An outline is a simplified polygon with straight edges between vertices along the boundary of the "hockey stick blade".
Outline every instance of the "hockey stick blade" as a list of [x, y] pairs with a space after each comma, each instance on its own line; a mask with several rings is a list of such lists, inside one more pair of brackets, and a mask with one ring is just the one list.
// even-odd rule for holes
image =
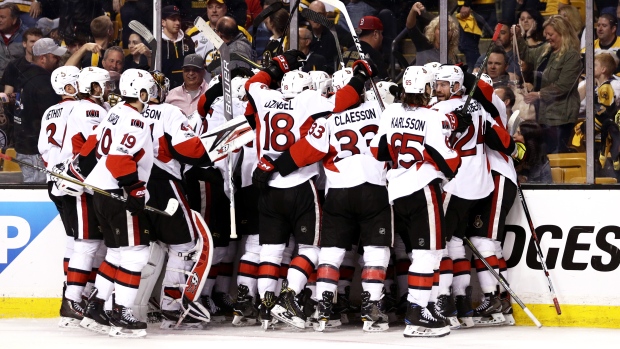
[[233, 118], [233, 119], [202, 135], [200, 137], [202, 143], [213, 162], [222, 159], [232, 152], [240, 148], [244, 145], [254, 140], [255, 135], [245, 118]]
[[516, 109], [510, 117], [507, 123], [507, 129], [510, 135], [512, 136], [516, 132], [516, 128], [518, 128], [520, 123], [519, 121], [518, 123], [520, 111]]
[[175, 213], [179, 206], [179, 201], [173, 198], [170, 198], [166, 207], [164, 211], [165, 212], [169, 215], [171, 216]]
[[131, 20], [128, 25], [130, 29], [131, 29], [139, 35], [148, 43], [151, 48], [153, 48], [152, 44], [156, 41], [154, 36], [153, 35], [150, 30], [149, 30], [141, 23], [135, 20]]
[[258, 27], [259, 26], [272, 14], [281, 9], [284, 8], [284, 3], [279, 1], [277, 2], [276, 2], [264, 9], [257, 15], [252, 24], [253, 28], [253, 36], [251, 37], [255, 37], [256, 31]]
[[307, 8], [304, 8], [301, 13], [302, 17], [303, 17], [308, 20], [311, 21], [318, 23], [328, 28], [329, 29], [333, 27], [334, 27], [334, 23], [325, 16]]
[[[0, 152], [0, 159], [7, 161], [11, 161], [17, 163], [22, 166], [26, 166], [38, 171], [49, 175], [81, 186], [103, 195], [117, 200], [122, 202], [126, 202], [126, 198], [122, 196], [112, 193], [108, 192], [104, 190], [82, 182], [76, 179], [58, 174], [41, 167], [13, 158], [7, 155]], [[145, 206], [145, 210], [160, 214], [166, 216], [172, 216], [168, 212], [157, 209], [149, 206]], [[176, 206], [172, 212], [176, 211], [176, 207], [178, 207], [178, 202], [176, 202]], [[169, 201], [168, 206], [172, 209]]]
[[219, 50], [224, 43], [222, 39], [215, 32], [205, 21], [202, 17], [198, 16], [195, 21], [194, 24], [199, 31], [203, 33], [208, 40], [213, 44], [215, 48]]

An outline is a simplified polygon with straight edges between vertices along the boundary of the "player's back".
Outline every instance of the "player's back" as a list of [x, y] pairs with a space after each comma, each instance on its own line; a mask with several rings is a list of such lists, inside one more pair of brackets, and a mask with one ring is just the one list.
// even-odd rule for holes
[[65, 134], [60, 157], [61, 161], [71, 157], [75, 154], [79, 153], [81, 149], [88, 137], [101, 121], [105, 119], [107, 115], [106, 109], [98, 104], [89, 99], [82, 99], [74, 107], [72, 111], [68, 116]]
[[68, 117], [71, 112], [78, 102], [77, 100], [66, 99], [57, 104], [50, 107], [45, 111], [42, 117], [38, 143], [38, 149], [45, 163], [48, 170], [52, 168], [56, 164], [65, 159], [60, 159], [60, 153], [63, 142]]

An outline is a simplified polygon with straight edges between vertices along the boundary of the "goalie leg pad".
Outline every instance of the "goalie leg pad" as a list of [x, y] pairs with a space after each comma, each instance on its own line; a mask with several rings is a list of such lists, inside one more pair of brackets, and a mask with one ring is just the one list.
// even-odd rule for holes
[[159, 242], [151, 242], [149, 249], [149, 259], [147, 263], [143, 268], [141, 274], [141, 279], [133, 309], [135, 316], [141, 321], [147, 321], [147, 314], [149, 310], [149, 301], [158, 279], [164, 264], [166, 256], [166, 252]]

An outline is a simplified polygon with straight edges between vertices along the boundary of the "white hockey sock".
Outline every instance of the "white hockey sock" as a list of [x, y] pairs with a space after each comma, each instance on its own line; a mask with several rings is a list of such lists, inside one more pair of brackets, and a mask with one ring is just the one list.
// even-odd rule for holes
[[465, 250], [462, 239], [453, 236], [450, 241], [447, 242], [448, 253], [453, 262], [453, 273], [452, 288], [454, 295], [465, 295], [466, 289], [470, 284], [470, 280], [471, 264], [470, 260], [466, 258]]
[[75, 239], [71, 236], [67, 236], [63, 261], [63, 271], [66, 279], [69, 262], [72, 255], [74, 251], [74, 243]]
[[88, 281], [82, 292], [82, 297], [88, 298], [91, 293], [98, 271], [99, 267], [104, 260], [107, 253], [107, 248], [104, 243], [101, 243], [97, 251], [94, 256], [91, 271]]
[[[494, 268], [496, 272], [499, 272], [499, 264], [498, 259], [495, 253], [495, 245], [492, 239], [481, 237], [472, 237], [471, 242], [485, 259], [490, 266]], [[497, 280], [487, 268], [481, 260], [475, 257], [475, 265], [481, 289], [483, 293], [490, 293], [495, 292], [498, 282]]]
[[105, 259], [101, 264], [98, 271], [98, 274], [95, 281], [95, 287], [98, 291], [96, 297], [103, 300], [111, 299], [111, 295], [114, 290], [114, 282], [121, 258], [119, 248], [108, 248]]
[[194, 248], [196, 242], [191, 242], [184, 244], [168, 245], [168, 260], [165, 267], [164, 278], [162, 284], [160, 302], [160, 306], [162, 310], [177, 310], [181, 308], [180, 303], [182, 292], [182, 286], [186, 284], [187, 275], [182, 272], [186, 271], [189, 272], [195, 263], [191, 260], [184, 260], [186, 259], [178, 254], [186, 253]]
[[288, 243], [282, 254], [282, 258], [280, 263], [279, 274], [276, 288], [275, 293], [277, 297], [281, 290], [282, 286], [282, 282], [287, 278], [290, 265], [292, 259], [292, 255], [295, 248], [295, 241], [292, 235], [291, 236]]
[[363, 290], [370, 292], [370, 300], [373, 301], [380, 300], [383, 295], [383, 290], [386, 272], [390, 257], [389, 247], [373, 246], [364, 246], [364, 252], [363, 256], [364, 264], [361, 277]]
[[304, 288], [310, 276], [315, 270], [318, 261], [319, 247], [317, 246], [300, 244], [298, 247], [298, 254], [291, 262], [287, 277], [289, 287], [297, 294]]
[[[503, 250], [501, 244], [501, 242], [499, 241], [494, 240], [495, 248], [495, 254], [498, 259], [499, 269], [501, 275], [507, 280], [508, 280], [508, 271], [506, 262], [503, 256]], [[506, 292], [506, 289], [499, 282], [499, 293]]]
[[275, 293], [277, 284], [280, 274], [280, 264], [282, 259], [282, 255], [285, 249], [285, 244], [262, 244], [260, 251], [260, 259], [258, 271], [257, 286], [260, 298], [264, 299], [265, 292], [270, 291]]
[[[338, 281], [337, 292], [341, 294], [345, 294], [345, 289], [351, 284], [355, 271], [355, 260], [357, 253], [358, 249], [358, 245], [353, 245], [350, 251], [345, 251], [344, 257], [340, 265], [339, 272], [340, 276]], [[321, 264], [321, 257], [319, 257], [319, 264]]]
[[241, 256], [237, 274], [237, 285], [245, 285], [248, 287], [250, 296], [255, 297], [257, 292], [257, 282], [260, 253], [260, 247], [258, 238], [258, 234], [255, 234], [244, 237], [245, 241], [245, 253]]
[[313, 295], [314, 300], [320, 300], [324, 291], [336, 292], [340, 292], [340, 276], [341, 264], [346, 258], [347, 253], [344, 249], [335, 247], [320, 248], [318, 261], [317, 274], [316, 291]]
[[435, 269], [434, 271], [433, 280], [433, 285], [431, 289], [430, 297], [429, 298], [429, 302], [436, 302], [439, 294], [439, 284], [440, 274], [439, 269]]
[[449, 257], [447, 248], [442, 250], [442, 256], [439, 269], [440, 270], [438, 291], [439, 295], [449, 295], [452, 282], [453, 278], [453, 263], [451, 258]]
[[134, 305], [141, 277], [141, 271], [148, 261], [149, 255], [149, 246], [132, 246], [130, 247], [121, 247], [120, 250], [121, 259], [115, 280], [115, 303], [127, 307], [131, 307]]
[[92, 269], [94, 256], [102, 242], [101, 240], [87, 240], [77, 239], [74, 243], [74, 252], [69, 262], [67, 278], [67, 288], [65, 293], [65, 297], [74, 301], [80, 302], [82, 299], [82, 292], [88, 281]]
[[409, 302], [418, 304], [422, 307], [426, 307], [430, 299], [434, 278], [434, 270], [440, 260], [442, 252], [441, 250], [412, 250], [412, 263], [409, 269], [408, 276], [409, 276], [408, 280], [409, 290], [407, 298]]

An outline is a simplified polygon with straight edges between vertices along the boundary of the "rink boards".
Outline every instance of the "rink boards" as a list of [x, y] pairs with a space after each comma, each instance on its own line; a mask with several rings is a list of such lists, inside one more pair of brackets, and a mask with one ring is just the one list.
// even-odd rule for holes
[[[542, 247], [563, 314], [557, 317], [548, 291], [547, 280], [540, 266], [519, 198], [515, 202], [507, 220], [504, 252], [510, 272], [509, 280], [514, 290], [544, 325], [551, 326], [606, 327], [620, 328], [620, 273], [618, 269], [620, 262], [620, 221], [617, 211], [618, 191], [610, 189], [557, 189], [547, 187], [543, 189], [525, 190], [525, 195]], [[63, 279], [62, 265], [65, 236], [59, 215], [43, 189], [0, 189], [0, 318], [21, 317], [57, 317]], [[531, 325], [531, 322], [515, 303], [515, 317], [519, 325]]]

